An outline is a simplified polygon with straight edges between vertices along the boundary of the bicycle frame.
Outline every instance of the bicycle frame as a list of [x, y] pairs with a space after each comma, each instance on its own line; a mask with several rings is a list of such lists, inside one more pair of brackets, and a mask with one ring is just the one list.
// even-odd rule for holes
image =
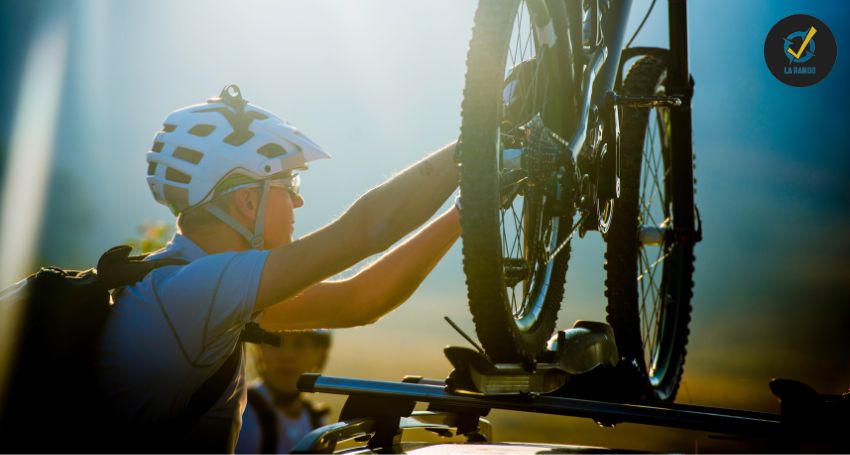
[[[615, 105], [627, 105], [641, 107], [666, 105], [670, 110], [671, 133], [673, 185], [686, 187], [686, 191], [677, 192], [694, 197], [688, 187], [693, 183], [691, 128], [691, 100], [693, 85], [688, 65], [687, 16], [686, 0], [668, 0], [668, 29], [670, 49], [640, 47], [623, 49], [628, 18], [632, 4], [632, 0], [611, 0], [607, 10], [601, 17], [597, 14], [601, 0], [590, 0], [590, 15], [596, 18], [591, 24], [591, 36], [596, 35], [595, 45], [586, 50], [580, 46], [573, 53], [575, 65], [581, 70], [581, 87], [577, 98], [579, 111], [577, 127], [568, 141], [568, 153], [575, 164], [585, 144], [592, 119], [595, 109], [600, 119], [610, 115]], [[619, 96], [616, 92], [622, 85], [624, 63], [628, 60], [643, 55], [656, 55], [664, 58], [667, 63], [667, 98]], [[691, 199], [673, 208], [673, 217], [677, 220], [675, 234], [678, 242], [692, 244], [700, 240], [701, 229], [697, 213], [681, 209], [694, 206]], [[582, 29], [582, 12], [579, 0], [567, 3], [568, 21], [573, 34], [570, 38], [573, 43], [580, 43], [580, 34], [575, 32]], [[616, 174], [619, 179], [619, 156], [616, 157]], [[696, 217], [697, 226], [693, 225]]]
[[[575, 161], [582, 150], [587, 134], [592, 106], [602, 107], [605, 103], [605, 99], [612, 90], [617, 79], [626, 26], [631, 5], [631, 0], [612, 1], [609, 9], [602, 19], [602, 35], [590, 52], [574, 52], [578, 66], [585, 64], [579, 101], [579, 122], [575, 132], [569, 140], [569, 152]], [[582, 25], [580, 9], [567, 7], [571, 30], [581, 30]], [[596, 15], [599, 0], [592, 0], [591, 14]], [[594, 20], [592, 34], [596, 34], [599, 26]]]

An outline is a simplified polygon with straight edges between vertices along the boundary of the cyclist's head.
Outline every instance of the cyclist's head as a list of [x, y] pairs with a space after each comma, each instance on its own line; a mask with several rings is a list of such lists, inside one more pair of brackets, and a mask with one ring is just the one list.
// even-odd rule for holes
[[[297, 170], [306, 169], [309, 161], [330, 156], [293, 126], [270, 112], [247, 102], [236, 85], [227, 85], [218, 97], [212, 98], [205, 103], [179, 109], [168, 115], [161, 130], [155, 136], [152, 148], [147, 154], [148, 170], [147, 182], [155, 198], [190, 225], [213, 218], [223, 222], [237, 231], [255, 248], [263, 247], [264, 218], [272, 215], [265, 210], [267, 203], [274, 204], [275, 194], [289, 197], [292, 207], [299, 207], [303, 202], [298, 194]], [[226, 206], [240, 189], [248, 189], [258, 204], [254, 218], [255, 223], [253, 233], [229, 215]]]
[[275, 347], [264, 344], [260, 350], [261, 355], [257, 363], [258, 369], [267, 386], [278, 395], [297, 394], [296, 383], [301, 374], [309, 372], [320, 373], [325, 365], [332, 340], [331, 330], [309, 330], [307, 331], [295, 331], [277, 332], [281, 337], [281, 347]]

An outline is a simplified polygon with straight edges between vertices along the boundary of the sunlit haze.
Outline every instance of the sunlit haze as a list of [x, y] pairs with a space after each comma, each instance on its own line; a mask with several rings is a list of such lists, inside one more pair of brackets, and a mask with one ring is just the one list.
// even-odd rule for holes
[[[54, 15], [30, 7], [34, 25], [27, 45], [13, 50], [20, 73], [13, 104], [4, 106], [9, 135], [2, 138], [3, 189], [0, 288], [33, 272], [36, 264], [90, 268], [104, 250], [137, 236], [137, 227], [148, 220], [174, 222], [169, 210], [154, 201], [145, 182], [145, 153], [169, 111], [216, 96], [225, 84], [237, 83], [248, 100], [290, 121], [333, 156], [315, 163], [301, 176], [305, 206], [296, 211], [296, 238], [336, 218], [361, 194], [425, 154], [458, 137], [466, 58], [476, 2], [470, 0], [258, 1], [167, 1], [121, 2], [78, 0], [43, 3], [60, 11]], [[696, 82], [693, 109], [698, 206], [703, 220], [704, 241], [696, 246], [693, 324], [679, 402], [778, 411], [767, 385], [772, 376], [803, 380], [825, 393], [842, 393], [850, 384], [850, 171], [847, 137], [850, 69], [846, 45], [850, 42], [850, 1], [690, 1], [689, 6], [690, 64]], [[451, 370], [441, 351], [445, 344], [468, 344], [442, 320], [447, 314], [471, 335], [474, 329], [467, 305], [459, 242], [408, 302], [373, 326], [337, 331], [326, 373], [394, 381], [406, 374], [443, 378]], [[587, 420], [496, 412], [492, 417], [498, 440], [534, 440], [666, 451], [723, 450], [727, 446], [702, 434], [651, 429], [633, 424], [603, 430]], [[838, 59], [828, 78], [809, 88], [782, 85], [769, 72], [762, 57], [765, 36], [775, 22], [797, 12], [816, 16], [831, 27], [838, 44]], [[577, 319], [605, 320], [603, 242], [597, 232], [574, 242], [559, 326], [567, 328]], [[661, 0], [634, 45], [666, 46], [666, 2]], [[635, 0], [628, 29], [636, 28], [650, 1]], [[339, 411], [341, 400], [323, 395]]]

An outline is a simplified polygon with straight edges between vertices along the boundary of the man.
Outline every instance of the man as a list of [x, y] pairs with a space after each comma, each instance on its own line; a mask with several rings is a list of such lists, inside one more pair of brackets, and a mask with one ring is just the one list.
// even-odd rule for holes
[[243, 454], [270, 453], [288, 453], [308, 433], [326, 423], [327, 407], [318, 405], [305, 398], [297, 388], [297, 381], [302, 374], [309, 372], [317, 373], [322, 371], [326, 362], [331, 342], [331, 334], [329, 330], [280, 332], [281, 340], [280, 348], [263, 344], [255, 358], [260, 379], [248, 388], [248, 405], [243, 415], [243, 424], [236, 446], [236, 453]]
[[[150, 258], [178, 258], [187, 265], [160, 267], [116, 296], [114, 309], [107, 323], [99, 356], [99, 373], [104, 402], [109, 407], [102, 424], [117, 445], [115, 450], [233, 452], [246, 399], [241, 334], [247, 323], [257, 321], [269, 330], [283, 330], [350, 327], [372, 323], [407, 299], [460, 235], [458, 211], [454, 207], [348, 280], [323, 281], [368, 257], [381, 252], [429, 219], [457, 187], [458, 173], [453, 158], [454, 142], [430, 155], [364, 194], [336, 220], [296, 241], [292, 239], [295, 209], [305, 204], [298, 191], [298, 170], [306, 169], [308, 161], [329, 157], [321, 148], [288, 123], [243, 99], [237, 86], [231, 85], [206, 103], [182, 108], [168, 115], [148, 154], [148, 183], [157, 201], [169, 207], [177, 217], [178, 232], [167, 246]], [[233, 364], [232, 375], [221, 375]]]

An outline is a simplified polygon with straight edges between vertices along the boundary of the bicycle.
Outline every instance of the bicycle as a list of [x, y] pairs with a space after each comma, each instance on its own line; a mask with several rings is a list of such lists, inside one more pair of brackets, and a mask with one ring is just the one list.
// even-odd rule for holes
[[[564, 290], [573, 236], [598, 230], [605, 240], [607, 321], [613, 327], [620, 357], [635, 364], [645, 376], [652, 399], [674, 400], [683, 370], [691, 307], [694, 244], [701, 239], [701, 222], [695, 205], [690, 103], [694, 84], [688, 70], [686, 8], [685, 0], [668, 0], [671, 49], [624, 47], [630, 0], [513, 0], [495, 2], [481, 1], [477, 9], [469, 53], [462, 111], [461, 140], [457, 155], [461, 175], [463, 254], [470, 309], [482, 348], [494, 363], [522, 363], [530, 372], [554, 329]], [[623, 80], [624, 63], [638, 59]]]

